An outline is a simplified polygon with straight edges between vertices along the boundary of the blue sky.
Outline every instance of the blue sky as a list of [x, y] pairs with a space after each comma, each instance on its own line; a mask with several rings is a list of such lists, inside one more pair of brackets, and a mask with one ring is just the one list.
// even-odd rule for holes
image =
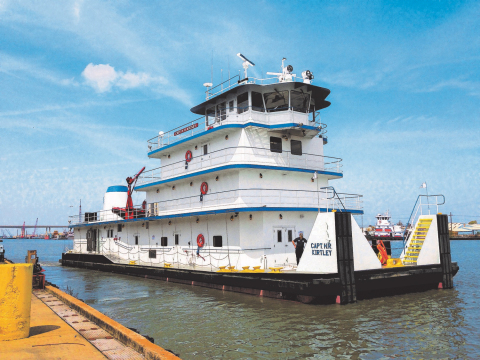
[[68, 216], [77, 213], [80, 198], [84, 211], [101, 209], [103, 193], [109, 185], [122, 184], [143, 166], [156, 167], [157, 163], [147, 158], [147, 139], [196, 118], [188, 109], [204, 99], [203, 83], [210, 80], [210, 66], [213, 53], [214, 83], [220, 82], [222, 72], [238, 73], [242, 62], [234, 55], [240, 51], [257, 64], [249, 73], [259, 77], [267, 71], [278, 71], [283, 56], [297, 69], [310, 69], [315, 75], [315, 84], [331, 89], [331, 106], [322, 112], [322, 120], [328, 124], [328, 139], [324, 154], [343, 158], [344, 179], [332, 182], [337, 191], [364, 194], [365, 223], [372, 223], [374, 214], [390, 209], [394, 220], [407, 218], [425, 180], [430, 193], [444, 193], [447, 202], [441, 211], [455, 214], [454, 221], [480, 220], [480, 65], [480, 2], [440, 1], [368, 2], [334, 1], [310, 2], [288, 1], [168, 2], [86, 1], [36, 2], [0, 0], [0, 224], [34, 223], [37, 216], [40, 223], [67, 224]]

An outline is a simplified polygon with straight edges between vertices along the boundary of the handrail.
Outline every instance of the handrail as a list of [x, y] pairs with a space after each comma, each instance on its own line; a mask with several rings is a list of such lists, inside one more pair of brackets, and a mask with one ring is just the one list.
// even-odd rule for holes
[[[206, 97], [207, 100], [218, 94], [223, 93], [223, 92], [241, 85], [251, 84], [255, 84], [259, 83], [263, 85], [273, 84], [276, 83], [280, 83], [278, 76], [271, 77], [265, 78], [257, 78], [249, 77], [245, 79], [240, 79], [239, 75], [235, 75], [229, 79], [213, 87], [206, 91], [207, 96]], [[211, 89], [212, 90], [236, 77], [239, 77], [239, 81], [230, 85], [215, 93], [210, 94]], [[300, 77], [296, 76], [292, 76], [292, 80], [289, 82], [302, 82], [303, 84], [304, 79]]]
[[[271, 121], [270, 117], [276, 117], [276, 115], [288, 112], [292, 118], [294, 113], [306, 115], [308, 123], [314, 123], [316, 128], [321, 134], [325, 134], [326, 124], [322, 124], [319, 116], [315, 116], [314, 119], [309, 119], [310, 111], [302, 112], [294, 109], [294, 107], [288, 106], [284, 109], [280, 111], [268, 111], [265, 107], [262, 111], [254, 110], [255, 106], [250, 106], [241, 107], [223, 108], [220, 110], [228, 110], [222, 115], [208, 116], [216, 121], [207, 124], [207, 115], [202, 116], [152, 138], [147, 141], [149, 151], [156, 150], [181, 140], [186, 137], [192, 136], [195, 134], [208, 131], [213, 126], [218, 126], [231, 123], [239, 123], [238, 119], [228, 119], [234, 115], [236, 116], [245, 114], [247, 115], [255, 113], [268, 115], [265, 119], [266, 121], [259, 119], [254, 120], [264, 123], [276, 123]], [[176, 135], [175, 132], [192, 126], [196, 122], [198, 122], [197, 126]], [[241, 109], [245, 111], [238, 113], [235, 109]], [[179, 136], [178, 138], [170, 139], [174, 136]]]
[[[211, 155], [212, 157], [204, 159], [198, 156], [194, 157], [189, 164], [195, 166], [199, 165], [199, 167], [194, 168], [193, 171], [214, 166], [213, 164], [203, 166], [202, 162], [211, 162], [223, 156], [229, 156], [233, 157], [238, 156], [256, 155], [261, 157], [261, 159], [251, 159], [233, 160], [236, 162], [261, 164], [262, 161], [273, 166], [283, 166], [292, 164], [297, 167], [303, 168], [307, 166], [311, 167], [318, 166], [314, 170], [342, 172], [341, 167], [343, 167], [341, 158], [303, 152], [302, 155], [291, 155], [291, 151], [283, 149], [282, 153], [274, 153], [275, 156], [281, 155], [279, 159], [289, 164], [284, 164], [272, 163], [265, 160], [265, 154], [257, 154], [248, 152], [248, 150], [256, 150], [269, 152], [270, 148], [265, 147], [243, 146], [231, 146], [210, 152], [202, 157]], [[172, 176], [166, 174], [166, 178], [180, 174], [184, 174], [188, 171], [184, 170], [185, 159], [174, 162], [170, 164], [157, 167], [144, 172], [139, 178], [139, 185], [147, 184], [149, 180], [154, 181], [160, 179], [163, 172], [173, 172]], [[235, 151], [240, 148], [240, 152]], [[320, 161], [320, 165], [315, 163]], [[228, 150], [232, 150], [231, 154]]]
[[[345, 212], [346, 210], [345, 205], [343, 203], [338, 195], [338, 194], [334, 188], [335, 187], [329, 186], [327, 187], [322, 187], [318, 190], [324, 189], [327, 190], [332, 190], [333, 192], [333, 196], [330, 198], [326, 198], [329, 199], [335, 198], [335, 195], [342, 206]], [[346, 195], [351, 195], [356, 196], [353, 194], [343, 194]], [[340, 210], [341, 212], [343, 211], [341, 210]]]
[[[329, 201], [336, 196], [342, 206], [344, 211], [346, 210], [344, 202], [353, 200], [352, 209], [361, 210], [361, 199], [362, 195], [337, 193], [333, 188], [329, 187], [327, 189], [333, 189], [334, 195], [331, 197], [322, 198], [318, 197], [318, 205], [311, 200], [316, 198], [313, 194], [321, 192], [316, 190], [271, 189], [255, 188], [242, 188], [209, 193], [203, 196], [203, 201], [198, 201], [199, 195], [194, 195], [148, 203], [146, 207], [146, 212], [142, 214], [134, 213], [134, 218], [145, 218], [151, 216], [158, 216], [160, 207], [168, 210], [172, 210], [179, 206], [178, 210], [186, 210], [198, 208], [204, 209], [204, 203], [208, 200], [218, 202], [207, 206], [222, 207], [229, 205], [239, 205], [236, 200], [243, 199], [248, 199], [242, 204], [245, 206], [262, 206], [267, 207], [274, 206], [278, 206], [277, 202], [280, 198], [280, 203], [285, 207], [289, 207], [294, 206], [299, 207], [317, 205], [335, 208], [335, 202], [330, 205]], [[110, 210], [101, 210], [97, 212], [96, 220], [85, 221], [77, 215], [70, 216], [72, 224], [91, 223], [102, 222], [116, 220], [121, 220], [121, 218]], [[221, 195], [234, 192], [233, 196], [227, 197]], [[166, 204], [170, 202], [179, 202], [181, 203], [170, 205]], [[297, 193], [293, 195], [281, 195], [284, 193]], [[266, 201], [258, 201], [264, 197]], [[286, 206], [288, 200], [292, 203]], [[218, 210], [208, 208], [208, 211]], [[342, 202], [340, 198], [342, 196], [344, 201]], [[274, 197], [276, 201], [270, 201]], [[182, 202], [182, 200], [190, 200], [186, 202]], [[286, 197], [282, 200], [282, 196]]]
[[[437, 195], [418, 195], [417, 199], [413, 208], [410, 216], [405, 226], [403, 234], [404, 244], [403, 243], [404, 248], [405, 248], [411, 235], [413, 231], [408, 235], [408, 239], [405, 235], [407, 231], [409, 226], [413, 224], [417, 216], [419, 209], [422, 216], [422, 206], [428, 206], [432, 205], [437, 207], [437, 214], [438, 212], [438, 206], [445, 204], [445, 197], [441, 193]], [[430, 204], [428, 198], [435, 198], [435, 203]], [[422, 204], [422, 198], [427, 198], [427, 204]], [[439, 203], [438, 201], [438, 197], [441, 197], [443, 202]], [[429, 211], [430, 214], [430, 207]]]

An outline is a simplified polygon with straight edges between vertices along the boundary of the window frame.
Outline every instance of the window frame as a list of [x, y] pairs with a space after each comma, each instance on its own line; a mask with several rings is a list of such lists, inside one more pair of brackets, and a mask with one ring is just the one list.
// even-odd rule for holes
[[[236, 99], [237, 103], [237, 113], [240, 114], [244, 113], [244, 112], [248, 111], [249, 105], [249, 100], [250, 96], [248, 91], [244, 92], [244, 93], [237, 95]], [[246, 101], [239, 102], [239, 97], [244, 95], [248, 96], [247, 97]], [[246, 103], [246, 106], [242, 105]]]
[[[278, 137], [272, 136], [270, 136], [270, 151], [273, 152], [277, 153], [281, 153], [283, 152], [282, 145], [282, 139]], [[279, 149], [274, 149], [272, 146], [272, 139], [277, 139], [280, 141], [276, 144], [279, 144]]]
[[[220, 235], [217, 235], [213, 236], [213, 247], [223, 247], [223, 237]], [[218, 241], [220, 241], [220, 245], [218, 245]]]
[[[252, 110], [254, 111], [261, 112], [265, 112], [265, 103], [264, 101], [263, 94], [259, 92], [253, 91], [251, 91], [251, 98]], [[254, 94], [257, 94], [259, 97], [262, 103], [262, 106], [260, 107], [255, 106], [254, 103]], [[257, 98], [256, 100], [258, 100]]]
[[[290, 99], [290, 91], [288, 90], [283, 90], [281, 91], [276, 91], [267, 93], [263, 93], [264, 101], [265, 111], [269, 113], [273, 112], [286, 111], [289, 109]], [[268, 104], [267, 97], [273, 94], [281, 94], [286, 101], [287, 103], [286, 105], [282, 105], [282, 107], [279, 106], [270, 108], [267, 107], [267, 102]], [[285, 92], [287, 93], [285, 98]]]
[[[291, 90], [290, 91], [290, 106], [292, 110], [297, 112], [304, 113], [308, 113], [310, 109], [311, 94], [299, 91], [293, 89]], [[308, 96], [308, 101], [304, 108], [296, 107], [294, 107], [292, 99], [292, 96], [297, 96], [297, 93], [299, 95]]]
[[[290, 144], [290, 151], [292, 155], [301, 156], [303, 155], [303, 145], [301, 140], [297, 140], [291, 139]], [[300, 149], [299, 153], [295, 150], [294, 152], [294, 145], [293, 147], [294, 142], [300, 144]]]

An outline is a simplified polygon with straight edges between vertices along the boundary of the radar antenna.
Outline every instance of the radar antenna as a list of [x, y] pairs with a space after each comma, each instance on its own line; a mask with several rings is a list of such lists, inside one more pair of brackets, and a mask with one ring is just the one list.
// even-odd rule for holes
[[244, 78], [246, 79], [248, 78], [247, 74], [247, 70], [249, 66], [255, 66], [255, 64], [249, 60], [243, 55], [240, 53], [238, 53], [237, 56], [245, 62], [243, 62], [244, 74]]

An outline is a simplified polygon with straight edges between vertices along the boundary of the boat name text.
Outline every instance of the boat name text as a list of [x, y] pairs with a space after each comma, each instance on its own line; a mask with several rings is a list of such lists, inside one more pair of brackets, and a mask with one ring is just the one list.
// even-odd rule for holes
[[333, 255], [332, 254], [332, 245], [329, 241], [328, 243], [311, 243], [312, 253], [312, 255], [329, 256]]
[[193, 129], [198, 127], [198, 123], [196, 123], [194, 124], [189, 126], [175, 132], [174, 131], [174, 136], [176, 136], [185, 132]]

